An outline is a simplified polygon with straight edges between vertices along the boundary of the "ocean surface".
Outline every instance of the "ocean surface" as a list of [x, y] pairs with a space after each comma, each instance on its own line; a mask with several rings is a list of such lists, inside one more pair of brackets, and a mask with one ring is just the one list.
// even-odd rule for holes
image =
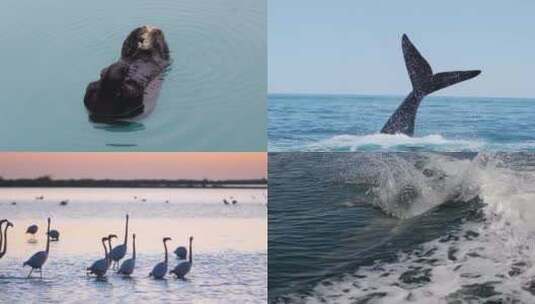
[[450, 151], [454, 152], [479, 151], [535, 151], [535, 99], [426, 96], [420, 106], [416, 120], [414, 136], [378, 134], [391, 115], [403, 101], [406, 96], [282, 95], [269, 95], [268, 100], [268, 123], [269, 151]]
[[[22, 0], [6, 0], [0, 14], [4, 30], [0, 34], [2, 42], [1, 72], [0, 150], [23, 151], [266, 151], [266, 34], [266, 1], [231, 0], [171, 0], [69, 1], [65, 0], [41, 2]], [[83, 102], [86, 87], [90, 82], [98, 79], [101, 69], [118, 60], [123, 41], [133, 29], [144, 24], [155, 25], [163, 30], [170, 49], [173, 62], [164, 80], [156, 107], [149, 116], [139, 121], [117, 125], [96, 124], [89, 122]]]
[[[0, 261], [0, 303], [7, 303], [127, 303], [141, 302], [148, 303], [261, 303], [267, 300], [267, 250], [266, 189], [153, 189], [15, 188], [10, 189], [2, 188], [0, 192], [0, 218], [7, 218], [16, 225], [8, 231], [7, 253]], [[101, 238], [111, 233], [119, 235], [112, 245], [118, 245], [124, 241], [125, 213], [130, 214], [129, 237], [127, 259], [132, 255], [131, 235], [135, 232], [137, 256], [135, 272], [130, 279], [122, 278], [109, 269], [105, 280], [99, 280], [85, 275], [85, 268], [104, 256]], [[177, 246], [187, 246], [188, 236], [193, 236], [193, 267], [186, 280], [178, 280], [168, 275], [165, 280], [154, 280], [147, 277], [154, 265], [164, 259], [162, 237], [172, 237], [169, 246], [169, 270], [179, 262], [173, 252]], [[51, 227], [60, 231], [60, 242], [51, 242], [50, 255], [43, 269], [43, 280], [35, 271], [32, 279], [26, 279], [30, 269], [22, 265], [32, 254], [45, 248], [46, 219], [49, 215], [52, 220]], [[24, 233], [30, 224], [37, 224], [39, 228], [33, 243], [30, 236]], [[222, 198], [238, 200], [237, 205], [223, 205]], [[69, 200], [65, 207], [58, 203], [63, 200]], [[43, 200], [35, 199], [43, 195]]]
[[271, 153], [269, 159], [269, 256], [268, 269], [269, 303], [532, 303], [535, 296], [535, 175], [535, 154], [519, 153], [441, 153]]

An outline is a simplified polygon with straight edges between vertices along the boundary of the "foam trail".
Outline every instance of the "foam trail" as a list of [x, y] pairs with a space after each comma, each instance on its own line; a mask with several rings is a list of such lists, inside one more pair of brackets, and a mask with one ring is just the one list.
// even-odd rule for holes
[[[394, 262], [378, 261], [369, 266], [361, 266], [356, 272], [343, 274], [336, 278], [327, 279], [317, 285], [310, 295], [290, 297], [290, 302], [302, 303], [420, 303], [483, 302], [487, 301], [531, 303], [535, 293], [535, 154], [479, 154], [472, 160], [456, 160], [446, 157], [431, 157], [423, 167], [437, 166], [449, 174], [456, 172], [460, 174], [453, 183], [443, 182], [444, 188], [436, 187], [438, 193], [433, 194], [431, 189], [426, 195], [441, 197], [451, 189], [456, 188], [450, 186], [467, 182], [477, 186], [477, 194], [485, 204], [478, 215], [468, 214], [459, 228], [437, 239], [423, 243], [409, 252], [399, 252]], [[410, 170], [405, 173], [392, 173], [392, 181], [397, 180], [394, 176], [411, 176]], [[385, 211], [394, 209], [394, 204], [388, 206]], [[395, 167], [394, 172], [404, 171]], [[419, 177], [411, 180], [418, 183]]]

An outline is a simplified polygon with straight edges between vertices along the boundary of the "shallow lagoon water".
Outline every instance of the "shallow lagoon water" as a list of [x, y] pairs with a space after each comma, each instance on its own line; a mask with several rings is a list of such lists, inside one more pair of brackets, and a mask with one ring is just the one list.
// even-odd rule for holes
[[380, 134], [379, 131], [406, 96], [311, 95], [273, 94], [269, 96], [268, 111], [269, 120], [268, 133], [270, 151], [357, 151], [361, 152], [376, 151], [446, 151], [450, 152], [491, 151], [535, 151], [535, 99], [479, 97], [461, 97], [427, 96], [422, 102], [417, 115], [414, 136]]
[[[134, 1], [107, 1], [77, 2], [62, 0], [43, 3], [9, 0], [3, 3], [9, 8], [0, 12], [3, 28], [10, 29], [0, 33], [0, 40], [5, 41], [0, 58], [2, 69], [0, 80], [2, 90], [0, 118], [0, 149], [15, 151], [216, 151], [266, 151], [265, 127], [266, 55], [266, 18], [264, 1], [227, 0], [209, 1], [180, 0]], [[150, 116], [134, 123], [111, 126], [89, 123], [83, 103], [85, 89], [88, 83], [98, 79], [100, 70], [118, 59], [123, 41], [132, 29], [144, 24], [158, 26], [163, 30], [170, 48], [173, 63], [164, 80], [156, 107]]]
[[[0, 285], [2, 289], [1, 301], [12, 301], [51, 303], [59, 301], [66, 303], [79, 303], [92, 300], [104, 304], [109, 300], [190, 303], [225, 303], [229, 302], [250, 303], [265, 302], [267, 297], [267, 230], [265, 190], [256, 189], [98, 189], [67, 188], [63, 189], [29, 188], [0, 189], [0, 215], [9, 218], [16, 226], [8, 232], [8, 252], [0, 261]], [[105, 280], [85, 277], [85, 269], [94, 261], [104, 256], [100, 238], [110, 233], [116, 233], [120, 239], [114, 240], [113, 245], [121, 243], [124, 237], [124, 216], [126, 212], [130, 214], [129, 234], [136, 233], [137, 256], [136, 269], [131, 279], [125, 279], [109, 271]], [[169, 268], [174, 267], [178, 260], [172, 252], [178, 246], [185, 246], [189, 235], [194, 235], [193, 250], [194, 265], [186, 281], [173, 279], [170, 275], [164, 281], [155, 281], [146, 277], [153, 266], [163, 259], [162, 237], [168, 236], [174, 239], [169, 242]], [[46, 243], [44, 235], [47, 215], [52, 217], [52, 228], [60, 231], [60, 241], [51, 243], [50, 255], [43, 272], [44, 278], [25, 279], [30, 268], [22, 268], [22, 263], [34, 253], [43, 249]], [[35, 243], [29, 242], [30, 237], [24, 234], [26, 227], [34, 223], [40, 226]], [[231, 196], [239, 202], [234, 206], [225, 206], [221, 200]], [[69, 199], [68, 206], [60, 206], [59, 201]], [[131, 256], [131, 235], [127, 256]], [[35, 200], [40, 195], [44, 195], [44, 200]]]

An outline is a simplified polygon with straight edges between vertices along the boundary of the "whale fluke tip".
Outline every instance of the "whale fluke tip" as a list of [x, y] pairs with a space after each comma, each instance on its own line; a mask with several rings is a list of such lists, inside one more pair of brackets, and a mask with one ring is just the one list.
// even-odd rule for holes
[[412, 43], [409, 38], [407, 34], [403, 34], [402, 37], [402, 45], [404, 46], [408, 45], [412, 45]]

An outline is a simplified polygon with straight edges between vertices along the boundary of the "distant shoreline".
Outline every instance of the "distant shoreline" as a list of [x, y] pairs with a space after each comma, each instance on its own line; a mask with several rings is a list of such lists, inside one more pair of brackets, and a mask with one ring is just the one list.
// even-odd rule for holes
[[154, 180], [150, 179], [132, 180], [104, 180], [82, 179], [58, 180], [54, 180], [48, 177], [42, 177], [37, 179], [11, 179], [13, 180], [0, 179], [0, 188], [173, 188], [196, 189], [267, 189], [267, 179], [238, 180]]

